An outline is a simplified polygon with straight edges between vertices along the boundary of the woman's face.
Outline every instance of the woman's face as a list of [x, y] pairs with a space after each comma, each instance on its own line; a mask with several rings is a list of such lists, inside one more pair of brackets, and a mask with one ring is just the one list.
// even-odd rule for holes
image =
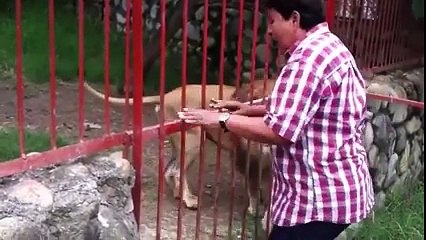
[[268, 9], [268, 26], [267, 30], [273, 40], [277, 42], [280, 49], [285, 51], [287, 49], [295, 43], [297, 39], [296, 34], [299, 27], [299, 20], [300, 18], [298, 13], [294, 12], [288, 20], [284, 19], [280, 13], [273, 9]]

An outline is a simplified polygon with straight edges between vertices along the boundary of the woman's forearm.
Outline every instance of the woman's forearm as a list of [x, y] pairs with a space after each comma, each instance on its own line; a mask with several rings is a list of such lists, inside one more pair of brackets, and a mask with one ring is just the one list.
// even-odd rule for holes
[[266, 113], [266, 105], [252, 105], [248, 107], [248, 108], [244, 110], [242, 114], [238, 114], [241, 115], [252, 117], [263, 117]]
[[231, 115], [226, 124], [226, 125], [230, 132], [232, 132], [241, 137], [258, 142], [269, 144], [278, 145], [290, 144], [290, 141], [283, 138], [277, 134], [270, 128], [265, 124], [262, 117], [251, 117], [235, 115]]

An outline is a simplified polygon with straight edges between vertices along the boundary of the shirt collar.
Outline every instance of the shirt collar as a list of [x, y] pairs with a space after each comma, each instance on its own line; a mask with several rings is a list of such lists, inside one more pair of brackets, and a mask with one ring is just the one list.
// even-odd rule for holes
[[289, 47], [285, 53], [285, 57], [288, 58], [291, 56], [291, 55], [301, 43], [301, 42], [314, 36], [328, 32], [330, 32], [327, 22], [322, 22], [324, 23], [321, 23], [312, 28], [307, 32], [305, 37], [297, 41], [292, 45]]

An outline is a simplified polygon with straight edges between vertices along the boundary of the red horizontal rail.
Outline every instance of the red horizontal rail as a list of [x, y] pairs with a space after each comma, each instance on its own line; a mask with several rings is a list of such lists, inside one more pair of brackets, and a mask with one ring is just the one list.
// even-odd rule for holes
[[[0, 177], [4, 177], [23, 172], [27, 170], [43, 167], [53, 164], [58, 164], [65, 161], [101, 151], [110, 148], [121, 145], [131, 140], [133, 135], [133, 131], [128, 131], [90, 140], [89, 140], [55, 149], [52, 149], [35, 155], [25, 156], [2, 163], [0, 163]], [[368, 93], [367, 95], [369, 98], [394, 103], [401, 104], [420, 109], [424, 109], [424, 103], [407, 99], [388, 96], [384, 95]], [[181, 121], [177, 120], [164, 123], [164, 131], [165, 135], [168, 135], [181, 131]], [[153, 126], [142, 128], [142, 134], [145, 141], [159, 136], [159, 125], [155, 125]], [[185, 130], [196, 127], [195, 125], [185, 124]], [[253, 101], [253, 104], [261, 103], [264, 99], [258, 99]]]
[[[118, 133], [95, 139], [88, 140], [74, 144], [55, 149], [53, 149], [34, 155], [21, 157], [16, 159], [1, 163], [0, 164], [0, 177], [8, 176], [26, 171], [32, 169], [44, 167], [53, 164], [58, 164], [65, 161], [101, 151], [110, 148], [121, 145], [130, 141], [133, 135], [133, 131], [125, 131], [127, 132]], [[159, 134], [159, 125], [154, 125], [154, 126], [143, 128], [142, 135], [143, 133], [144, 139], [148, 140], [157, 137]], [[181, 130], [180, 121], [176, 120], [164, 124], [165, 135], [168, 135], [177, 132]], [[191, 125], [185, 124], [186, 128], [185, 130], [195, 127], [195, 125]]]
[[89, 154], [93, 153], [122, 144], [130, 139], [130, 135], [124, 132], [125, 133], [114, 134], [100, 138], [81, 142], [76, 144], [65, 146], [60, 148], [54, 149], [34, 155], [21, 157], [7, 162], [0, 163], [0, 177], [3, 177], [33, 169], [39, 168], [67, 161], [69, 159], [74, 159]]
[[385, 101], [392, 103], [396, 103], [405, 105], [416, 108], [423, 109], [424, 109], [424, 103], [422, 102], [410, 100], [408, 99], [395, 97], [378, 94], [370, 93], [369, 94], [368, 92], [367, 97], [378, 100]]

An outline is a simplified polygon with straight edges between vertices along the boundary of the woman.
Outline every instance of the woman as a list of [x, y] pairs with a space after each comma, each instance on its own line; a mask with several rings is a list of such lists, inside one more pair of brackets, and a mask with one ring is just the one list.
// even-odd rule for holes
[[214, 108], [228, 108], [232, 113], [198, 109], [187, 109], [177, 114], [181, 119], [189, 123], [203, 125], [207, 127], [220, 127], [241, 137], [260, 142], [271, 144], [274, 158], [273, 168], [274, 172], [271, 205], [272, 229], [269, 240], [301, 239], [316, 240], [331, 240], [335, 238], [351, 224], [359, 222], [368, 217], [374, 205], [374, 197], [372, 180], [368, 170], [367, 155], [362, 143], [361, 137], [365, 125], [366, 99], [365, 83], [350, 52], [337, 36], [331, 33], [325, 20], [323, 2], [319, 0], [267, 0], [266, 6], [268, 14], [268, 32], [282, 50], [285, 50], [288, 61], [281, 71], [267, 104], [262, 106], [248, 106], [232, 102], [217, 103]]

